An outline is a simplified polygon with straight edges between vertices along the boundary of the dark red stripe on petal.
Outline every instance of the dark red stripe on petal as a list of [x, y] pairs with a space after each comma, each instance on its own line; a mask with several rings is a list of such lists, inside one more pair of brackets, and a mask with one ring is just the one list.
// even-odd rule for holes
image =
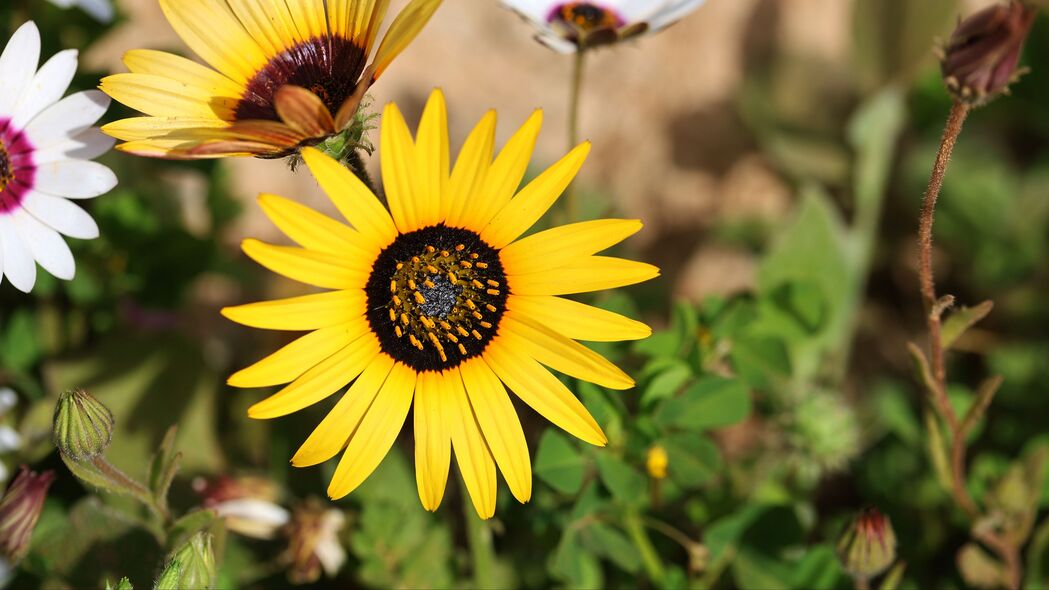
[[305, 88], [320, 98], [330, 112], [335, 113], [347, 98], [352, 96], [365, 66], [366, 55], [364, 50], [349, 40], [337, 37], [325, 38], [316, 38], [297, 45], [274, 57], [249, 82], [244, 96], [235, 109], [235, 120], [280, 120], [275, 107], [276, 92], [283, 86], [293, 85]]
[[12, 127], [9, 119], [0, 119], [0, 214], [8, 213], [18, 209], [25, 195], [33, 186], [36, 172], [36, 168], [32, 157], [34, 149], [26, 136], [23, 132]]

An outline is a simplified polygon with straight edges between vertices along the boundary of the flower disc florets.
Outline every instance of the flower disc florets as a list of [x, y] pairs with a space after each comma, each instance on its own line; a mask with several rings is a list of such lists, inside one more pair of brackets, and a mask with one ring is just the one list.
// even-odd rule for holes
[[366, 288], [368, 299], [367, 317], [385, 352], [416, 370], [445, 370], [481, 353], [496, 333], [507, 299], [506, 277], [497, 252], [471, 231], [438, 225], [403, 234], [379, 254]]

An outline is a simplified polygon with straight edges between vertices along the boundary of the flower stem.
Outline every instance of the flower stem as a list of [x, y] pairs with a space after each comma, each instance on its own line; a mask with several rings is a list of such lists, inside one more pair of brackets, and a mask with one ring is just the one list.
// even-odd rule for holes
[[947, 399], [946, 388], [946, 377], [941, 332], [943, 307], [937, 299], [932, 264], [933, 230], [935, 207], [955, 144], [971, 108], [967, 103], [955, 102], [950, 112], [928, 186], [923, 199], [919, 231], [919, 274], [930, 340], [931, 361], [934, 381], [936, 402], [953, 433], [958, 430], [958, 420]]
[[641, 517], [634, 509], [626, 511], [623, 522], [626, 531], [637, 549], [649, 579], [658, 587], [664, 578], [665, 570], [658, 553], [653, 546], [645, 530]]
[[477, 588], [496, 588], [498, 580], [495, 575], [495, 553], [492, 543], [491, 530], [487, 522], [480, 519], [477, 515], [468, 494], [462, 493], [464, 518], [466, 522], [466, 533], [473, 566], [473, 585]]
[[[572, 150], [579, 142], [579, 130], [581, 99], [585, 68], [586, 51], [585, 47], [579, 47], [574, 56], [572, 70], [572, 78], [570, 90], [568, 122], [568, 151]], [[566, 189], [565, 201], [567, 222], [571, 223], [577, 220], [578, 208], [574, 183]]]

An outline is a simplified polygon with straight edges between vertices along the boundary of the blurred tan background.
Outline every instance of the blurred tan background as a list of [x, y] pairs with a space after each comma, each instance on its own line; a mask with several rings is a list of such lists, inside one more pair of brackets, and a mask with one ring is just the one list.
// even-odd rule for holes
[[[651, 247], [657, 237], [680, 267], [673, 275], [675, 294], [692, 298], [746, 289], [753, 281], [753, 255], [719, 246], [705, 246], [695, 239], [665, 240], [668, 235], [695, 236], [718, 219], [775, 220], [790, 212], [792, 190], [743, 129], [734, 105], [747, 71], [748, 55], [773, 49], [825, 65], [828, 86], [844, 73], [850, 55], [853, 0], [711, 0], [671, 29], [622, 46], [598, 50], [589, 58], [582, 110], [581, 135], [594, 141], [594, 150], [581, 176], [584, 188], [612, 196], [616, 215], [642, 218], [647, 225], [636, 244]], [[494, 0], [446, 0], [429, 26], [372, 90], [376, 107], [395, 100], [413, 124], [431, 88], [440, 86], [448, 96], [453, 149], [457, 149], [470, 129], [489, 107], [500, 113], [499, 140], [504, 141], [535, 107], [544, 109], [546, 118], [533, 166], [546, 166], [565, 152], [568, 91], [571, 57], [554, 53], [532, 40], [532, 28]], [[295, 198], [329, 212], [333, 211], [306, 170], [295, 173], [270, 161], [244, 159], [228, 162], [237, 193], [248, 205], [235, 239], [249, 235], [279, 242], [282, 238], [251, 202], [259, 192], [272, 192]], [[116, 0], [127, 21], [85, 55], [86, 66], [105, 71], [125, 71], [119, 57], [126, 49], [142, 47], [188, 52], [164, 19], [156, 0]], [[194, 221], [194, 203], [202, 204], [205, 182], [184, 179], [187, 219]], [[968, 9], [988, 4], [992, 0], [971, 0]], [[407, 2], [394, 0], [391, 15]]]

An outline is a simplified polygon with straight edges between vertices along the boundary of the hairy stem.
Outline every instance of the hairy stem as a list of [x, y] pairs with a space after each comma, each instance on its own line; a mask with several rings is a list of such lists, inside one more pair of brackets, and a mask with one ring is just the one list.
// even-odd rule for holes
[[919, 273], [922, 297], [925, 305], [930, 341], [930, 354], [935, 387], [933, 392], [938, 406], [953, 433], [958, 430], [958, 420], [948, 401], [946, 391], [946, 376], [941, 331], [942, 308], [937, 299], [932, 265], [933, 225], [936, 204], [954, 147], [970, 109], [966, 103], [955, 102], [950, 112], [928, 186], [923, 199], [919, 231]]

